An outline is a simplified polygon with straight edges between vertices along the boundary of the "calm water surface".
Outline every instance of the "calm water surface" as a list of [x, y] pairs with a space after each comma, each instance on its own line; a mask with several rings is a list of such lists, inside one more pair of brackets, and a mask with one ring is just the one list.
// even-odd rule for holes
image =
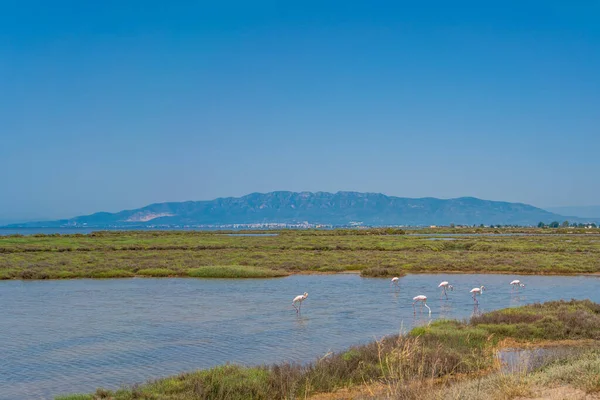
[[[279, 279], [257, 280], [143, 279], [44, 281], [2, 281], [0, 287], [0, 399], [47, 399], [60, 394], [91, 391], [100, 386], [111, 388], [190, 370], [230, 362], [254, 364], [290, 361], [307, 362], [331, 350], [335, 351], [427, 322], [429, 318], [426, 313], [413, 316], [412, 297], [419, 294], [428, 295], [433, 318], [468, 318], [475, 312], [469, 289], [484, 284], [488, 289], [480, 299], [479, 312], [553, 299], [589, 298], [600, 303], [600, 279], [595, 277], [556, 277], [489, 275], [409, 275], [401, 279], [400, 288], [393, 288], [388, 279], [366, 279], [344, 274], [321, 276], [295, 276]], [[291, 306], [291, 298], [306, 291], [310, 294], [299, 317]], [[441, 300], [436, 284], [447, 278], [455, 287], [448, 300]], [[508, 282], [517, 277], [528, 285], [520, 294], [512, 294]]]

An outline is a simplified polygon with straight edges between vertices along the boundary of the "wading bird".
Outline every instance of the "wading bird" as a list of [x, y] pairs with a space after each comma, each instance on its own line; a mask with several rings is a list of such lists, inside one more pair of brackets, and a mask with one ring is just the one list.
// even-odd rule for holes
[[514, 280], [509, 284], [512, 286], [512, 290], [515, 290], [516, 287], [517, 291], [519, 288], [525, 287], [525, 284], [521, 283], [521, 281], [519, 280]]
[[[308, 297], [308, 293], [305, 292], [303, 295], [299, 295], [294, 298], [292, 304], [298, 314], [300, 311], [301, 305], [304, 300]], [[298, 303], [298, 307], [296, 307], [296, 303]]]
[[476, 297], [477, 294], [482, 294], [483, 290], [485, 290], [485, 288], [486, 287], [482, 286], [479, 288], [474, 288], [470, 290], [470, 294], [471, 292], [473, 294], [473, 298], [475, 303], [478, 303], [478, 301]]
[[391, 280], [391, 284], [394, 285], [399, 286], [399, 277], [393, 277]]
[[431, 311], [430, 307], [426, 304], [427, 298], [425, 295], [419, 295], [413, 298], [413, 306], [414, 312], [416, 315], [416, 310], [415, 305], [417, 302], [421, 302], [421, 310], [423, 306], [423, 305], [428, 308], [430, 317], [431, 315]]
[[448, 299], [447, 292], [448, 289], [452, 291], [453, 291], [453, 286], [448, 283], [450, 282], [446, 281], [442, 281], [438, 286], [438, 288], [442, 288], [442, 292], [445, 296], [447, 300]]

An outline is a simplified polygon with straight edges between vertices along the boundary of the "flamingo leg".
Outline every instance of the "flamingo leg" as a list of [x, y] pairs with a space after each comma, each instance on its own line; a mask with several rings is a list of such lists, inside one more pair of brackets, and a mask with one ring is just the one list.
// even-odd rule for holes
[[299, 309], [296, 307], [295, 303], [292, 303], [292, 305], [295, 309], [297, 313], [299, 313]]

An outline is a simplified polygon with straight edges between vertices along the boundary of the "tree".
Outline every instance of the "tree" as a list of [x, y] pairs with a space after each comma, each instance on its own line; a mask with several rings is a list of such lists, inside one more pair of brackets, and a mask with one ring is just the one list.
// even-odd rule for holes
[[560, 224], [558, 221], [554, 221], [549, 224], [550, 229], [551, 228], [557, 228], [561, 225]]
[[545, 223], [541, 222], [539, 222], [537, 226], [539, 227], [537, 228], [544, 228], [546, 226]]
[[569, 227], [569, 221], [565, 221], [560, 225], [564, 228], [565, 228]]

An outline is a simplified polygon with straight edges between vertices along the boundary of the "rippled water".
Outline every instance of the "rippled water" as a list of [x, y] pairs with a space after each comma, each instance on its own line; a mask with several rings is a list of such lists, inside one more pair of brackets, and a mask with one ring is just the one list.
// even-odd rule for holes
[[[147, 279], [44, 281], [0, 281], [0, 399], [46, 399], [59, 394], [91, 391], [100, 386], [111, 388], [143, 381], [147, 379], [228, 362], [255, 364], [292, 360], [302, 362], [310, 361], [330, 350], [338, 350], [429, 321], [427, 313], [413, 315], [412, 297], [419, 294], [428, 295], [433, 318], [469, 318], [474, 311], [473, 302], [468, 291], [474, 286], [485, 285], [488, 289], [480, 299], [479, 312], [551, 299], [589, 298], [600, 303], [600, 279], [593, 277], [519, 277], [528, 286], [518, 294], [512, 294], [508, 283], [517, 276], [493, 275], [409, 275], [400, 280], [400, 288], [393, 288], [388, 279], [367, 279], [344, 274], [320, 276], [293, 276], [288, 278], [251, 280]], [[446, 278], [456, 287], [449, 300], [441, 300], [436, 284]], [[291, 306], [291, 298], [306, 291], [310, 294], [299, 317]]]

